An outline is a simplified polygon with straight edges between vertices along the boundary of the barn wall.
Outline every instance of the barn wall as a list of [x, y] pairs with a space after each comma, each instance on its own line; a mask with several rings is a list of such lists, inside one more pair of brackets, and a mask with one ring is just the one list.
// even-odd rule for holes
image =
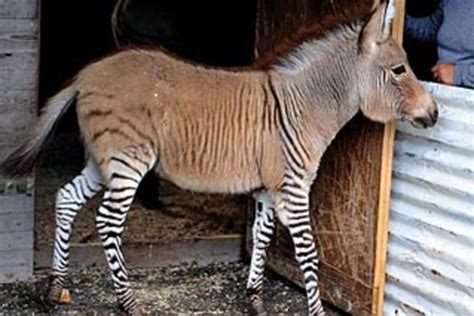
[[[38, 0], [2, 0], [0, 4], [0, 160], [24, 137], [25, 133], [36, 113], [38, 62], [38, 39], [39, 35], [38, 18]], [[33, 197], [31, 179], [21, 179], [13, 180], [0, 178], [0, 282], [9, 282], [30, 276], [33, 268]]]
[[397, 126], [389, 232], [387, 278], [384, 309], [385, 315], [474, 315], [473, 299], [474, 295], [474, 151], [474, 91], [434, 84], [426, 84], [440, 104], [440, 120], [434, 128], [426, 130], [419, 130], [402, 123]]

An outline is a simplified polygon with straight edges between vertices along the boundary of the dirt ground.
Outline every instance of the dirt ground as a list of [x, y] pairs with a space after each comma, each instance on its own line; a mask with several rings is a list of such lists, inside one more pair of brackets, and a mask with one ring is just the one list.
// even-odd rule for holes
[[[217, 263], [202, 267], [195, 264], [187, 264], [151, 270], [135, 269], [130, 271], [131, 284], [143, 308], [152, 315], [241, 315], [247, 313], [247, 302], [245, 294], [245, 287], [249, 264], [237, 263]], [[72, 304], [53, 308], [43, 303], [42, 296], [46, 294], [47, 273], [39, 273], [29, 281], [0, 285], [0, 314], [15, 315], [47, 314], [52, 315], [122, 315], [117, 307], [110, 277], [106, 270], [91, 269], [72, 272], [69, 278], [69, 288], [71, 292]], [[265, 299], [270, 315], [306, 315], [306, 301], [304, 293], [299, 289], [283, 281], [274, 275], [269, 273], [265, 285]], [[342, 314], [328, 307], [329, 316]]]
[[[246, 196], [215, 195], [199, 194], [182, 190], [165, 181], [160, 181], [160, 200], [164, 205], [157, 210], [147, 210], [137, 200], [133, 203], [127, 220], [123, 238], [125, 243], [142, 242], [167, 242], [191, 237], [243, 233], [245, 228], [245, 216], [248, 200]], [[58, 135], [42, 157], [42, 162], [36, 177], [36, 199], [35, 224], [37, 243], [53, 244], [54, 238], [54, 228], [55, 224], [54, 209], [55, 195], [58, 189], [79, 173], [83, 166], [82, 158], [83, 152], [80, 144], [74, 134]], [[100, 200], [100, 196], [87, 203], [81, 211], [75, 221], [72, 238], [72, 243], [86, 243], [99, 241], [95, 226], [94, 217]]]

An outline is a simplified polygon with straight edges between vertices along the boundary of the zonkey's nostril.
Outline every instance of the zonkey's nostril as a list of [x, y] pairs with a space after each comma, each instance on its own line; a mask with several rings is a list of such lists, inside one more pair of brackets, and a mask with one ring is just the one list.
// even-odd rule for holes
[[439, 113], [438, 114], [438, 109], [436, 109], [433, 114], [433, 120], [436, 121], [437, 121]]

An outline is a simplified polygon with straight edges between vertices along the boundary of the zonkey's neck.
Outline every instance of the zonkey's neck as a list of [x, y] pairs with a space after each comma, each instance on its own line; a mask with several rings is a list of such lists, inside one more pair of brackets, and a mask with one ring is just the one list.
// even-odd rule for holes
[[334, 38], [303, 44], [302, 51], [296, 51], [294, 59], [287, 64], [283, 60], [282, 65], [274, 67], [270, 72], [270, 79], [281, 109], [285, 114], [288, 124], [300, 134], [305, 134], [318, 149], [323, 152], [333, 139], [337, 133], [358, 111], [360, 103], [355, 70], [358, 48], [357, 43], [358, 33], [354, 31], [348, 33], [336, 34]]

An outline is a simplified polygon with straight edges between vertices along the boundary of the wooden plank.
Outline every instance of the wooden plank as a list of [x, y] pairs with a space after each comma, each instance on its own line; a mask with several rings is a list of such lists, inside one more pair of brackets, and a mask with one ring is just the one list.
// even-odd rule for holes
[[0, 214], [0, 233], [20, 231], [33, 230], [34, 222], [34, 218], [33, 214], [28, 212], [29, 213], [12, 213]]
[[[26, 133], [30, 128], [32, 122], [36, 116], [36, 90], [14, 90], [4, 91], [0, 90], [0, 161], [6, 153], [24, 137]], [[2, 75], [0, 75], [0, 82], [2, 79]]]
[[16, 121], [17, 117], [14, 115], [22, 115], [20, 116], [27, 119], [30, 115], [32, 120], [36, 115], [37, 110], [36, 107], [36, 90], [8, 90], [0, 91], [0, 126], [5, 124], [9, 121]]
[[[322, 262], [320, 265], [320, 278], [321, 290], [332, 295], [325, 299], [329, 301], [337, 301], [340, 309], [347, 311], [353, 311], [353, 315], [370, 315], [371, 300], [363, 300], [364, 297], [352, 297], [354, 292], [358, 293], [372, 290], [371, 285], [364, 284], [359, 280], [355, 280], [346, 274], [342, 274], [337, 269]], [[289, 278], [296, 284], [304, 289], [303, 276], [300, 270], [296, 268], [292, 257], [284, 257], [275, 252], [271, 252], [269, 259], [269, 268], [274, 271], [286, 271], [285, 277]]]
[[35, 51], [12, 51], [8, 53], [0, 53], [0, 91], [17, 90], [37, 90], [38, 66], [38, 53]]
[[24, 231], [0, 233], [0, 251], [18, 250], [23, 249], [33, 249], [33, 233], [32, 229], [27, 231]]
[[32, 264], [25, 264], [27, 263], [19, 265], [4, 267], [0, 267], [0, 283], [11, 283], [26, 279], [32, 276], [33, 272]]
[[[152, 268], [161, 267], [188, 262], [195, 262], [201, 265], [205, 265], [214, 262], [233, 262], [241, 260], [242, 254], [243, 236], [227, 236], [224, 238], [197, 238], [193, 240], [186, 240], [170, 244], [154, 243], [123, 244], [124, 252], [128, 266], [134, 268]], [[93, 243], [95, 244], [75, 244], [71, 245], [70, 261], [70, 267], [75, 268], [82, 268], [98, 266], [106, 266], [106, 262], [103, 249], [101, 244]], [[43, 244], [38, 246], [35, 252], [35, 269], [49, 269], [52, 261], [52, 246]]]
[[38, 20], [4, 19], [0, 21], [0, 55], [6, 53], [18, 50], [30, 50], [36, 51], [38, 47], [38, 41], [39, 31]]
[[[374, 279], [373, 287], [374, 287], [372, 306], [372, 314], [379, 316], [383, 315], [383, 306], [386, 271], [387, 250], [388, 244], [388, 231], [390, 203], [393, 163], [393, 154], [395, 138], [395, 122], [390, 122], [385, 125], [382, 154], [382, 164], [380, 186], [378, 213], [376, 245], [375, 256]], [[404, 19], [405, 7], [406, 3], [405, 0], [395, 0], [396, 12], [392, 29], [392, 36], [401, 44], [403, 40]]]
[[37, 18], [38, 12], [38, 0], [0, 0], [0, 19], [33, 19]]
[[20, 265], [25, 266], [32, 265], [33, 261], [33, 256], [34, 252], [32, 247], [29, 249], [12, 250], [6, 251], [0, 251], [0, 267], [12, 267]]
[[1, 159], [10, 150], [11, 146], [21, 140], [25, 132], [36, 112], [36, 103], [38, 72], [38, 25], [37, 20], [13, 20], [0, 20], [0, 153]]
[[[12, 145], [20, 140], [36, 113], [36, 102], [38, 74], [38, 50], [39, 46], [38, 37], [39, 27], [37, 19], [31, 19], [37, 16], [38, 4], [37, 0], [3, 0], [0, 4], [0, 150], [0, 159]], [[16, 181], [0, 179], [0, 254], [2, 258], [0, 262], [0, 282], [11, 282], [15, 280], [31, 276], [33, 264], [33, 244], [34, 202], [31, 178], [15, 180]]]
[[33, 195], [20, 194], [4, 195], [6, 193], [2, 193], [0, 196], [0, 215], [3, 215], [11, 213], [17, 214], [18, 213], [26, 213], [32, 216], [34, 212], [34, 199]]

